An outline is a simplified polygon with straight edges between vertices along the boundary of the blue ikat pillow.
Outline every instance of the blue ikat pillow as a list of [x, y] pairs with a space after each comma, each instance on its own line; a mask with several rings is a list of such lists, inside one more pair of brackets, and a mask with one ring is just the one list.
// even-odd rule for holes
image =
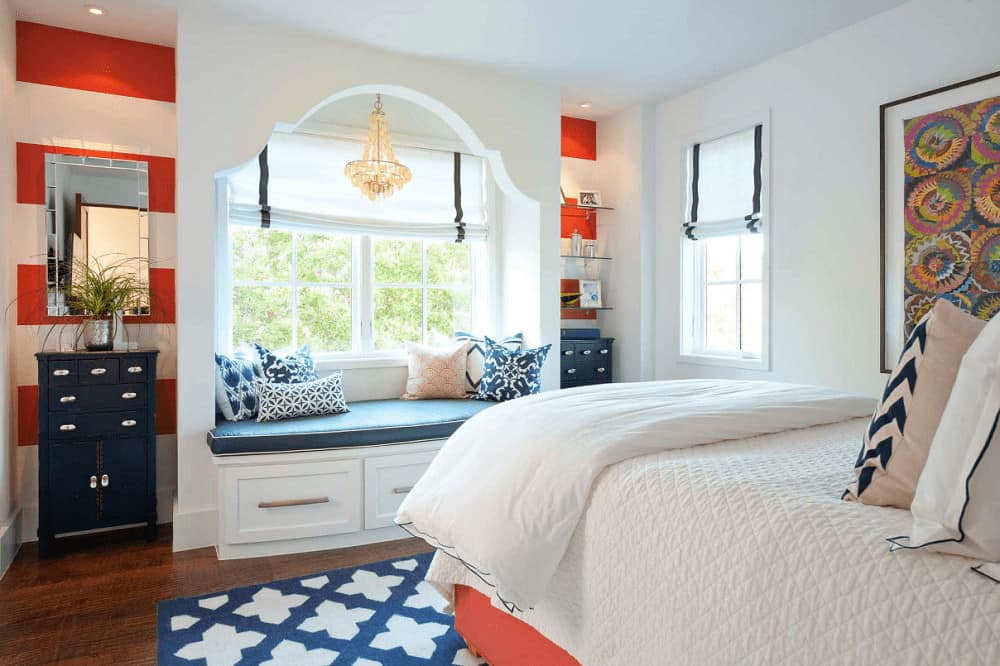
[[541, 386], [541, 370], [551, 346], [547, 345], [536, 349], [520, 350], [511, 350], [486, 336], [484, 358], [483, 375], [475, 398], [479, 400], [501, 402], [540, 392]]
[[216, 406], [226, 420], [235, 421], [256, 418], [258, 411], [258, 397], [254, 382], [257, 377], [257, 367], [255, 361], [238, 352], [231, 357], [215, 353], [216, 375]]

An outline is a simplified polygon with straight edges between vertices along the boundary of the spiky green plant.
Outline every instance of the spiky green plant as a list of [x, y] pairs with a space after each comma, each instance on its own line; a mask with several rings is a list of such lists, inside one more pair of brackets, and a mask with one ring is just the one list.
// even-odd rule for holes
[[92, 318], [99, 319], [111, 317], [117, 312], [139, 307], [148, 292], [148, 286], [139, 280], [134, 269], [136, 262], [144, 260], [135, 258], [125, 258], [105, 264], [98, 259], [91, 259], [89, 262], [77, 259], [73, 261], [72, 279], [66, 294], [74, 309], [82, 311]]

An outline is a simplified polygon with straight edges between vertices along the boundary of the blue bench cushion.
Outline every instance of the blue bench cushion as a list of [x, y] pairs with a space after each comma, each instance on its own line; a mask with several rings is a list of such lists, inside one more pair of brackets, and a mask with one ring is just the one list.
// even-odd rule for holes
[[253, 421], [230, 422], [220, 418], [215, 428], [208, 433], [208, 443], [214, 455], [266, 453], [376, 445], [447, 438], [466, 420], [496, 403], [476, 400], [376, 400], [350, 403], [348, 413], [305, 417], [260, 423]]

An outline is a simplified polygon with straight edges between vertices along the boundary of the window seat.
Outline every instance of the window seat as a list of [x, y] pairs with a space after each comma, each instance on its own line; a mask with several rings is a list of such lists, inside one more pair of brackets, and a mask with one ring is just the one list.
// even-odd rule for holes
[[349, 403], [350, 412], [342, 414], [314, 416], [267, 422], [246, 421], [230, 422], [220, 417], [215, 428], [208, 433], [208, 443], [215, 456], [292, 452], [357, 447], [446, 439], [468, 419], [496, 403], [474, 400], [405, 400], [393, 399], [365, 401]]

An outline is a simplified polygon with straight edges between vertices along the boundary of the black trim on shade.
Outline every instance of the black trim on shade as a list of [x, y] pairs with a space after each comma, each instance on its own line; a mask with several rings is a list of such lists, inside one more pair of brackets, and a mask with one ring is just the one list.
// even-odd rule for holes
[[[757, 124], [753, 127], [754, 157], [752, 177], [754, 185], [751, 203], [751, 213], [744, 217], [748, 233], [760, 233], [762, 185], [763, 124]], [[699, 198], [698, 190], [699, 182], [699, 168], [700, 144], [693, 144], [692, 149], [692, 159], [691, 168], [692, 174], [690, 219], [682, 225], [686, 237], [691, 240], [699, 240], [694, 231], [697, 227]]]
[[464, 212], [462, 206], [461, 177], [461, 153], [455, 151], [454, 156], [454, 170], [453, 174], [454, 196], [454, 203], [456, 214], [455, 221], [457, 230], [456, 243], [462, 243], [465, 238], [465, 224], [463, 221]]
[[[700, 149], [700, 144], [694, 144], [692, 148], [692, 180], [691, 203], [690, 226], [693, 227], [697, 222], [697, 215], [699, 199], [698, 193]], [[694, 239], [689, 226], [687, 223], [685, 226], [688, 237]]]
[[762, 171], [762, 125], [759, 124], [754, 127], [754, 163], [753, 170], [754, 190], [752, 202], [752, 216], [755, 221], [760, 218], [761, 211]]
[[269, 171], [267, 154], [268, 148], [266, 144], [259, 156], [259, 169], [260, 173], [259, 188], [259, 202], [261, 217], [261, 229], [267, 229], [270, 227], [270, 207], [268, 204], [268, 189]]

